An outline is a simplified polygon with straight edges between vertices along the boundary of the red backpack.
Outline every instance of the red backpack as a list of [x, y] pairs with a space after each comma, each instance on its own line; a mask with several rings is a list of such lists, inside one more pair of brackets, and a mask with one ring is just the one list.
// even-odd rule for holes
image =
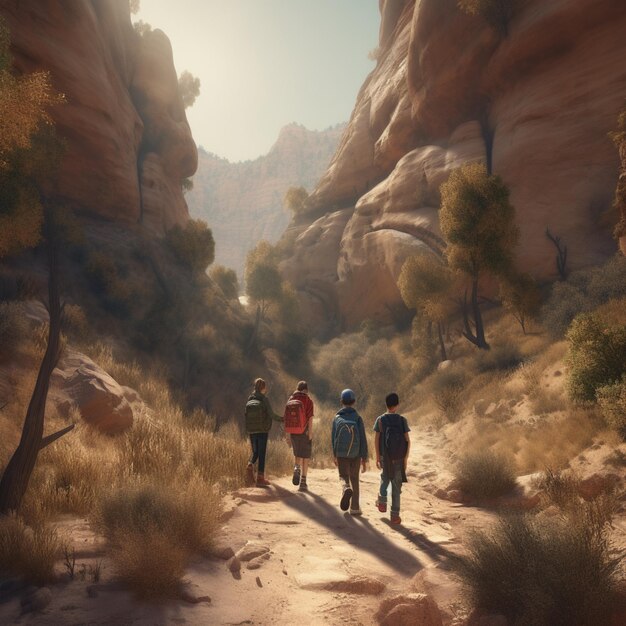
[[303, 402], [297, 399], [290, 399], [286, 405], [283, 418], [285, 432], [291, 434], [303, 434], [308, 426], [308, 421], [306, 416], [305, 409]]

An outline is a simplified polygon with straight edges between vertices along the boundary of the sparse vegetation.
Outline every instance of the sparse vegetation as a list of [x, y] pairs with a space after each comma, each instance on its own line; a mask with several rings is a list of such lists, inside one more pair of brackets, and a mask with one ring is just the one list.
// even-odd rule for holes
[[541, 304], [541, 294], [535, 281], [529, 274], [521, 274], [501, 281], [500, 287], [500, 295], [503, 305], [513, 316], [520, 325], [524, 334], [527, 332], [527, 325], [529, 321], [537, 319], [539, 315]]
[[189, 71], [184, 70], [179, 77], [178, 84], [179, 92], [185, 109], [191, 107], [200, 94], [200, 80], [192, 75]]
[[462, 11], [470, 15], [480, 15], [493, 27], [501, 33], [504, 37], [508, 36], [510, 23], [519, 7], [520, 0], [457, 0], [457, 4]]
[[469, 554], [455, 559], [455, 567], [471, 604], [484, 610], [504, 615], [514, 624], [531, 624], [535, 626], [591, 626], [607, 623], [614, 605], [620, 558], [612, 553], [606, 520], [594, 513], [593, 504], [579, 506], [565, 515], [546, 518], [519, 515], [499, 518], [495, 525], [488, 530], [475, 532], [468, 542]]
[[488, 450], [468, 453], [459, 460], [455, 473], [455, 477], [462, 492], [479, 501], [494, 499], [512, 491], [516, 484], [516, 480], [512, 461], [501, 455]]
[[289, 209], [296, 216], [305, 213], [307, 206], [307, 202], [309, 195], [304, 187], [290, 187], [285, 194], [283, 202], [285, 207]]
[[618, 431], [623, 438], [626, 439], [626, 375], [623, 375], [621, 381], [615, 383], [598, 387], [596, 391], [596, 398], [600, 407], [602, 414], [608, 425]]
[[610, 135], [618, 150], [622, 161], [619, 179], [617, 184], [613, 206], [618, 211], [619, 219], [616, 225], [614, 234], [617, 239], [626, 236], [626, 106], [620, 113], [618, 120], [617, 129], [613, 132]]

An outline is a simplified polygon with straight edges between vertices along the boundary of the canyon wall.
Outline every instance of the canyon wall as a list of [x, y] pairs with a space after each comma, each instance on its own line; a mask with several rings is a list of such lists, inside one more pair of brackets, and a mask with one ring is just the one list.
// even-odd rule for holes
[[289, 211], [283, 205], [283, 198], [289, 187], [303, 187], [310, 192], [315, 186], [326, 169], [336, 149], [346, 124], [340, 124], [322, 131], [311, 131], [299, 124], [290, 124], [282, 128], [276, 141], [268, 153], [254, 160], [233, 163], [200, 149], [198, 169], [193, 179], [194, 187], [186, 196], [191, 215], [206, 221], [212, 229], [216, 242], [216, 262], [235, 269], [242, 276], [247, 252], [262, 239], [275, 243], [288, 225], [290, 217]]
[[0, 0], [0, 13], [10, 29], [11, 49], [16, 70], [26, 72], [42, 69], [49, 71], [54, 88], [65, 95], [66, 103], [51, 111], [59, 134], [67, 144], [59, 175], [59, 194], [68, 204], [89, 215], [128, 225], [139, 224], [153, 235], [160, 235], [173, 225], [183, 223], [188, 219], [187, 207], [181, 191], [181, 180], [192, 175], [197, 167], [197, 153], [180, 96], [170, 43], [163, 32], [156, 30], [140, 35], [132, 28], [128, 0], [58, 2], [54, 0]]
[[567, 243], [571, 269], [599, 263], [615, 252], [617, 245], [611, 234], [619, 217], [612, 205], [619, 168], [619, 156], [609, 137], [626, 99], [626, 3], [609, 0], [522, 0], [505, 33], [478, 16], [465, 15], [453, 0], [380, 0], [381, 24], [377, 66], [360, 90], [353, 113], [332, 162], [311, 197], [307, 218], [290, 225], [291, 238], [297, 235], [293, 256], [283, 264], [284, 272], [297, 288], [312, 323], [341, 329], [353, 327], [366, 318], [390, 321], [403, 306], [395, 283], [404, 258], [438, 237], [439, 187], [453, 169], [468, 161], [481, 160], [509, 186], [521, 235], [517, 256], [518, 269], [530, 272], [542, 282], [556, 278], [554, 248], [544, 235], [547, 226]]

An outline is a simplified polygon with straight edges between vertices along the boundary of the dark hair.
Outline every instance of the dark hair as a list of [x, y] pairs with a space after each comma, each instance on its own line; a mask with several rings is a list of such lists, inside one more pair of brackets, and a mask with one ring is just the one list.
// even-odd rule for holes
[[399, 405], [399, 397], [397, 393], [393, 392], [393, 393], [388, 394], [385, 399], [385, 403], [387, 408], [395, 407]]
[[306, 381], [299, 381], [297, 385], [297, 391], [308, 391], [308, 385]]
[[262, 389], [266, 388], [266, 382], [264, 379], [260, 378], [256, 378], [254, 382], [254, 388], [255, 392], [260, 393]]

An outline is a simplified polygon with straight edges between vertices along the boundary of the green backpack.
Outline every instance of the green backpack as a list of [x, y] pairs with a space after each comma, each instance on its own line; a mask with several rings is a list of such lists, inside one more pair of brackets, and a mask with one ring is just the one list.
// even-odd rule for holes
[[265, 408], [263, 402], [259, 399], [253, 396], [251, 396], [248, 400], [245, 407], [245, 425], [247, 433], [264, 432], [268, 430], [267, 425], [268, 427]]

